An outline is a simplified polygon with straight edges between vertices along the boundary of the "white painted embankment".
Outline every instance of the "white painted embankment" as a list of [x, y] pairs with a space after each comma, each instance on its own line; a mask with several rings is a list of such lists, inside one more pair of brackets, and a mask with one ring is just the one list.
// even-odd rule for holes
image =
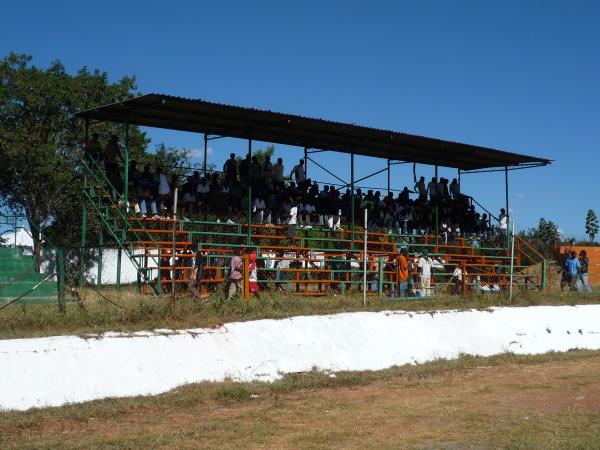
[[421, 363], [439, 358], [455, 358], [461, 353], [487, 356], [506, 352], [533, 354], [574, 349], [600, 349], [600, 305], [581, 306], [497, 308], [486, 311], [469, 310], [424, 313], [386, 312], [375, 313], [361, 312], [322, 316], [304, 316], [281, 320], [265, 320], [228, 324], [216, 329], [143, 332], [127, 336], [113, 333], [87, 339], [71, 336], [8, 340], [0, 341], [0, 408], [21, 410], [110, 397], [157, 394], [187, 383], [209, 380], [273, 380], [285, 373], [307, 371], [315, 366], [332, 371], [378, 369], [409, 363]]

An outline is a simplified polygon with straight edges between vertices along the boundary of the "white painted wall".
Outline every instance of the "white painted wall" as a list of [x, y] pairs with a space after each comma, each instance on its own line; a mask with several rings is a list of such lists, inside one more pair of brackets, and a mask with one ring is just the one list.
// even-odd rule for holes
[[0, 340], [0, 409], [24, 410], [33, 407], [57, 406], [72, 402], [81, 402], [100, 398], [158, 394], [184, 384], [208, 380], [273, 380], [285, 373], [307, 371], [315, 366], [332, 371], [378, 369], [410, 363], [421, 363], [439, 358], [455, 358], [461, 353], [487, 356], [506, 352], [532, 354], [573, 349], [600, 349], [600, 305], [581, 306], [496, 308], [486, 311], [471, 310], [422, 313], [394, 312], [362, 312], [323, 316], [305, 316], [279, 320], [265, 320], [227, 324], [217, 329], [141, 332], [128, 336], [116, 333], [106, 333], [100, 339], [65, 336], [30, 339]]

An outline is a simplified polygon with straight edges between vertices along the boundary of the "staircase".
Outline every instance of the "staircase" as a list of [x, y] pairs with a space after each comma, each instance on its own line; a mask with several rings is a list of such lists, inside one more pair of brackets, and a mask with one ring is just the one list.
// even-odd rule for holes
[[190, 264], [180, 267], [175, 266], [177, 261], [190, 261], [193, 256], [189, 251], [192, 243], [188, 238], [188, 233], [181, 230], [181, 222], [170, 219], [139, 218], [131, 215], [124, 197], [120, 194], [113, 198], [113, 188], [102, 169], [92, 159], [82, 159], [82, 166], [85, 177], [84, 195], [88, 203], [99, 217], [103, 226], [118, 248], [126, 254], [138, 272], [138, 284], [145, 293], [150, 289], [154, 294], [162, 293], [165, 283], [172, 283], [172, 272], [180, 273], [185, 270], [184, 276], [176, 280], [177, 283], [188, 282], [191, 270]]
[[[28, 255], [24, 255], [22, 249], [18, 248], [10, 248], [0, 247], [0, 305], [5, 304], [22, 295], [26, 294], [23, 298], [17, 301], [16, 304], [46, 303], [56, 303], [58, 294], [56, 282], [48, 280], [44, 281], [47, 275], [35, 272], [35, 260], [33, 256]], [[27, 293], [36, 286], [34, 290]]]

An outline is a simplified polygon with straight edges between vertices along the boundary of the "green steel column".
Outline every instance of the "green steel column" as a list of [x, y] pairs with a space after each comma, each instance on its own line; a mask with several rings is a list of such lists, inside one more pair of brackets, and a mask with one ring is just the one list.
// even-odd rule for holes
[[543, 259], [541, 263], [541, 268], [542, 272], [541, 277], [542, 277], [541, 284], [541, 288], [543, 292], [546, 289], [547, 285], [547, 263], [546, 259]]
[[65, 278], [64, 257], [63, 250], [56, 248], [56, 270], [57, 280], [58, 302], [58, 308], [60, 313], [65, 313], [66, 309], [65, 298]]
[[204, 137], [204, 150], [203, 169], [203, 177], [207, 177], [207, 163], [208, 143], [208, 136], [205, 132]]
[[160, 295], [162, 292], [162, 282], [161, 277], [162, 273], [161, 269], [162, 257], [160, 247], [158, 250], [157, 267], [158, 267], [157, 286], [156, 284], [157, 292]]
[[[125, 204], [125, 213], [127, 218], [129, 211], [128, 187], [129, 175], [129, 129], [129, 123], [127, 123], [125, 129], [125, 134], [124, 157], [124, 193], [123, 193]], [[127, 220], [125, 226], [125, 232], [127, 228]]]
[[128, 190], [129, 149], [129, 123], [126, 123], [125, 132], [124, 159], [124, 188], [123, 197], [125, 209], [125, 218], [126, 216], [121, 234], [121, 238], [122, 246], [119, 246], [117, 258], [117, 269], [116, 286], [119, 290], [121, 286], [122, 253], [122, 247], [126, 245], [128, 222], [129, 207]]
[[[87, 201], [84, 196], [82, 203], [82, 217], [81, 240], [80, 256], [79, 273], [79, 282], [80, 286], [84, 286], [84, 250], [86, 245], [87, 223]], [[86, 119], [85, 124], [85, 140], [87, 144], [89, 137], [89, 119]], [[88, 187], [88, 179], [87, 174], [84, 169], [84, 191], [87, 191]], [[84, 151], [84, 158], [87, 156]]]
[[307, 165], [308, 157], [308, 149], [306, 146], [304, 149], [304, 163], [305, 179], [308, 179]]
[[248, 196], [247, 207], [247, 246], [251, 245], [252, 221], [252, 191], [251, 174], [252, 148], [252, 141], [250, 138], [248, 141], [248, 150], [249, 158], [247, 170], [248, 189], [247, 198]]
[[355, 232], [354, 227], [355, 229], [355, 201], [354, 178], [354, 153], [351, 153], [351, 212], [350, 210], [351, 218], [351, 247], [354, 251]]
[[98, 288], [102, 287], [102, 278], [103, 256], [104, 236], [103, 229], [103, 225], [101, 221], [100, 225], [99, 236], [99, 249], [98, 258], [97, 265], [98, 263], [97, 280], [97, 286]]
[[390, 170], [391, 164], [390, 159], [387, 159], [387, 194], [389, 194], [390, 190], [391, 183], [390, 182]]
[[436, 252], [438, 251], [439, 235], [439, 200], [438, 202], [439, 197], [438, 186], [439, 186], [438, 173], [438, 166], [436, 163], [435, 168], [435, 175], [436, 183], [438, 183], [436, 186], [435, 209], [435, 240]]

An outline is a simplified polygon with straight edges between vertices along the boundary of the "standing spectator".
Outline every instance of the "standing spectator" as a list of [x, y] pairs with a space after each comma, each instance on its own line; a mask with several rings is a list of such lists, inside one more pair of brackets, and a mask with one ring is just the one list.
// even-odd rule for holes
[[423, 250], [423, 252], [419, 258], [417, 264], [419, 269], [420, 283], [420, 288], [422, 292], [423, 296], [431, 296], [431, 277], [433, 262], [431, 258], [429, 258], [427, 250]]
[[449, 189], [450, 189], [450, 193], [453, 199], [456, 200], [459, 198], [460, 194], [460, 186], [456, 178], [454, 178], [451, 183]]
[[282, 158], [278, 158], [276, 165], [273, 168], [273, 173], [274, 179], [276, 183], [283, 183], [284, 179], [284, 169], [283, 162]]
[[263, 172], [265, 179], [266, 184], [271, 184], [273, 180], [273, 164], [271, 163], [270, 156], [266, 154], [263, 168]]
[[113, 199], [116, 199], [117, 195], [123, 192], [123, 181], [118, 164], [118, 160], [123, 160], [117, 135], [111, 135], [109, 141], [104, 150], [104, 164], [108, 180], [114, 189], [113, 194]]
[[577, 291], [577, 284], [579, 276], [581, 270], [581, 266], [580, 262], [577, 258], [577, 255], [575, 251], [572, 251], [569, 256], [566, 263], [566, 268], [569, 281], [570, 291]]
[[398, 292], [400, 297], [406, 297], [408, 288], [409, 266], [407, 256], [407, 248], [402, 248], [397, 260], [398, 268], [397, 266], [398, 274]]
[[249, 276], [249, 292], [255, 295], [260, 300], [258, 280], [258, 271], [256, 250], [254, 248], [250, 250], [249, 259], [249, 266], [248, 270]]
[[159, 202], [159, 208], [162, 214], [168, 215], [167, 211], [170, 206], [170, 195], [171, 191], [166, 170], [162, 167], [159, 172], [159, 184], [158, 188]]
[[223, 171], [225, 175], [224, 184], [228, 186], [235, 180], [237, 179], [237, 166], [236, 155], [231, 152], [230, 157], [225, 163], [223, 167]]
[[206, 266], [208, 257], [208, 252], [202, 250], [201, 246], [199, 243], [193, 258], [193, 268], [188, 285], [188, 289], [194, 299], [197, 300], [208, 298], [208, 293], [204, 292], [201, 292], [201, 288], [204, 274], [204, 267]]
[[434, 202], [438, 194], [438, 185], [436, 177], [432, 177], [431, 181], [428, 183], [427, 188], [427, 192], [429, 195], [430, 201]]
[[579, 256], [579, 260], [581, 268], [580, 269], [580, 280], [582, 288], [581, 290], [584, 290], [588, 292], [592, 291], [591, 287], [588, 281], [589, 259], [586, 250], [581, 250]]
[[299, 186], [303, 183], [304, 183], [305, 178], [304, 161], [302, 158], [297, 165], [293, 168], [291, 173], [290, 174], [290, 178], [294, 177], [297, 185]]
[[230, 265], [230, 272], [228, 280], [225, 287], [225, 291], [228, 300], [238, 293], [242, 291], [242, 261], [240, 257], [240, 251], [238, 247], [234, 251], [234, 255], [231, 260]]
[[262, 225], [264, 220], [264, 212], [266, 208], [265, 200], [264, 200], [262, 195], [260, 191], [259, 191], [253, 202], [254, 216], [254, 223]]
[[92, 139], [86, 142], [84, 148], [85, 154], [89, 156], [92, 160], [99, 164], [101, 163], [103, 153], [103, 149], [101, 144], [99, 140], [99, 133], [92, 133]]
[[419, 200], [424, 201], [426, 201], [427, 197], [427, 188], [425, 184], [425, 177], [421, 176], [419, 180], [415, 185], [414, 188], [415, 190], [418, 194]]
[[453, 274], [454, 282], [454, 294], [459, 295], [462, 293], [463, 273], [462, 268], [457, 264], [455, 269], [454, 270]]
[[499, 218], [499, 228], [500, 238], [501, 242], [505, 242], [507, 236], [508, 228], [508, 217], [504, 208], [501, 208]]

